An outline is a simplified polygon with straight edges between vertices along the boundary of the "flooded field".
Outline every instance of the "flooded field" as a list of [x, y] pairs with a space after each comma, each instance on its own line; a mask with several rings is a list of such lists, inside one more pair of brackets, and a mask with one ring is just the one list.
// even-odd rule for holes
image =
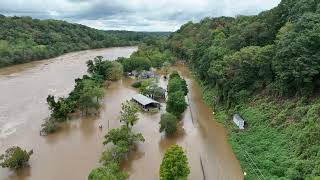
[[[133, 80], [127, 79], [113, 83], [107, 90], [100, 113], [97, 117], [84, 118], [80, 117], [65, 124], [60, 132], [44, 137], [39, 136], [40, 126], [49, 113], [45, 100], [48, 94], [62, 96], [68, 94], [73, 87], [75, 78], [80, 77], [86, 73], [86, 61], [100, 55], [110, 59], [114, 59], [120, 56], [129, 56], [137, 47], [125, 47], [83, 51], [64, 55], [57, 58], [6, 68], [0, 70], [0, 152], [13, 145], [17, 145], [29, 149], [33, 149], [34, 153], [30, 161], [31, 167], [15, 173], [5, 169], [0, 169], [0, 180], [22, 180], [26, 179], [35, 180], [55, 180], [59, 179], [74, 180], [85, 180], [91, 170], [99, 165], [99, 158], [104, 148], [102, 144], [104, 136], [109, 129], [119, 126], [119, 114], [121, 103], [131, 98], [137, 91], [130, 86]], [[233, 180], [243, 179], [241, 168], [226, 139], [226, 133], [223, 127], [213, 120], [212, 113], [208, 106], [204, 104], [198, 84], [192, 78], [187, 68], [181, 66], [176, 67], [189, 85], [189, 106], [183, 117], [182, 127], [176, 136], [168, 138], [159, 133], [159, 127], [160, 113], [154, 114], [142, 113], [134, 130], [142, 133], [147, 141], [139, 143], [137, 149], [130, 154], [130, 159], [122, 164], [123, 168], [128, 171], [132, 180], [149, 180], [158, 179], [161, 160], [166, 149], [173, 144], [180, 144], [186, 150], [191, 168], [190, 180], [212, 179]], [[166, 86], [166, 82], [161, 78], [159, 82], [162, 86]], [[98, 128], [100, 124], [104, 125], [102, 131]]]

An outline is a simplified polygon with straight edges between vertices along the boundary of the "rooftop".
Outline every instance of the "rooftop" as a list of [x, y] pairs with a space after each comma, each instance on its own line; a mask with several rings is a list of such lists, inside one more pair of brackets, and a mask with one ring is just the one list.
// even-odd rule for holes
[[160, 103], [143, 95], [141, 94], [137, 94], [135, 95], [131, 98], [138, 102], [142, 105], [144, 106], [152, 103], [160, 104]]

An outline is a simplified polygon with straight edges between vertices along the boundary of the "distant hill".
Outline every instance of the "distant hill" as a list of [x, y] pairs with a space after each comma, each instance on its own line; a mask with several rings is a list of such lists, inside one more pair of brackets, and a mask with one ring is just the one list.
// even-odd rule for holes
[[2, 67], [14, 64], [24, 63], [35, 60], [39, 60], [58, 56], [64, 53], [81, 50], [119, 46], [126, 46], [135, 45], [141, 42], [146, 42], [146, 43], [154, 41], [160, 37], [167, 36], [168, 32], [143, 32], [121, 31], [106, 31], [94, 29], [83, 25], [69, 23], [65, 21], [55, 20], [45, 20], [33, 19], [30, 17], [7, 17], [0, 14], [0, 67]]

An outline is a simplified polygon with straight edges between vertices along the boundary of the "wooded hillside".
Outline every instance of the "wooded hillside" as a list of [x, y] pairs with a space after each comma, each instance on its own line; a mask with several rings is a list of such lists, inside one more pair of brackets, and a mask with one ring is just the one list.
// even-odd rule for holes
[[[255, 16], [239, 16], [235, 18], [229, 17], [207, 18], [198, 23], [190, 22], [184, 25], [176, 32], [170, 35], [168, 43], [164, 44], [162, 48], [169, 49], [178, 57], [187, 61], [202, 83], [206, 101], [213, 106], [216, 113], [216, 119], [225, 124], [230, 129], [230, 141], [237, 156], [243, 168], [248, 174], [247, 179], [320, 179], [320, 100], [319, 96], [320, 78], [320, 2], [316, 0], [282, 0], [278, 6], [268, 11], [263, 12]], [[248, 122], [248, 128], [244, 131], [237, 130], [230, 120], [233, 113], [238, 113]], [[253, 159], [254, 163], [249, 158]]]
[[98, 48], [135, 45], [139, 42], [153, 42], [155, 37], [156, 38], [169, 35], [167, 33], [152, 33], [142, 32], [120, 31], [106, 31], [98, 30], [81, 25], [69, 23], [64, 21], [54, 20], [45, 20], [33, 19], [30, 17], [6, 17], [0, 14], [0, 67], [9, 66], [7, 65], [23, 63], [35, 60], [39, 60], [54, 57], [65, 53], [74, 51]]

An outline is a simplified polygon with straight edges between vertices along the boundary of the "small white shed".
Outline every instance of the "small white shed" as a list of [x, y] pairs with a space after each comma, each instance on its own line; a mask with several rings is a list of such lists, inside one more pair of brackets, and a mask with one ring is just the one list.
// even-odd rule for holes
[[233, 121], [239, 128], [240, 129], [245, 129], [245, 121], [237, 114], [236, 113], [233, 117]]

